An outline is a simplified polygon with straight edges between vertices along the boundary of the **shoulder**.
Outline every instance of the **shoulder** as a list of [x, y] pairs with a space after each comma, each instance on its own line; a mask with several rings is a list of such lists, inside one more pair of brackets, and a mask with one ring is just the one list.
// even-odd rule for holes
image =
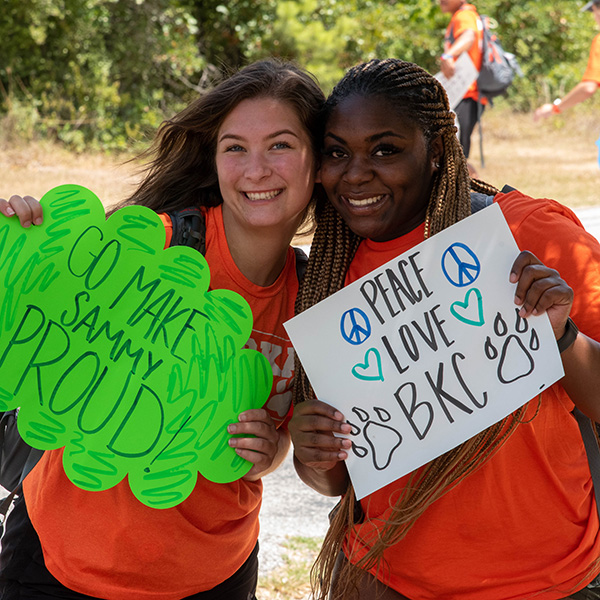
[[595, 238], [585, 230], [577, 215], [568, 207], [552, 199], [530, 197], [518, 191], [514, 191], [506, 194], [497, 194], [496, 199], [520, 249], [532, 251], [542, 262], [561, 271], [565, 268], [565, 264], [579, 260], [584, 253], [590, 253], [600, 258], [600, 246]]
[[533, 198], [515, 190], [507, 193], [499, 193], [495, 198], [510, 226], [514, 233], [527, 224], [531, 225], [540, 222], [561, 228], [567, 226], [583, 230], [583, 226], [574, 212], [566, 206], [552, 199], [546, 198]]
[[530, 251], [546, 265], [556, 270], [574, 291], [575, 295], [571, 315], [582, 331], [594, 339], [600, 339], [600, 258], [600, 244], [583, 226], [572, 210], [556, 201], [542, 198], [531, 198], [518, 192], [512, 192], [508, 194], [498, 194], [497, 200], [520, 249]]
[[457, 28], [461, 30], [471, 29], [476, 30], [478, 29], [478, 22], [479, 16], [475, 7], [470, 4], [466, 4], [453, 15], [453, 20]]

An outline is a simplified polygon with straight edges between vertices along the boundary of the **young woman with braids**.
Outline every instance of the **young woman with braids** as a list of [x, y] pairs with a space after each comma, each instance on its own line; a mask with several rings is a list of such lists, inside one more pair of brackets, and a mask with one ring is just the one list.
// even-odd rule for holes
[[[571, 411], [575, 405], [600, 422], [600, 286], [600, 246], [583, 228], [572, 212], [555, 201], [529, 198], [517, 191], [504, 194], [483, 182], [470, 180], [445, 93], [437, 80], [414, 64], [387, 58], [352, 67], [326, 101], [324, 143], [320, 177], [330, 202], [319, 211], [308, 267], [296, 304], [299, 313], [471, 213], [471, 191], [494, 195], [522, 251], [506, 280], [516, 284], [515, 302], [522, 317], [547, 312], [557, 340], [571, 341], [561, 354], [566, 376], [513, 414], [421, 468], [356, 503], [344, 461], [351, 449], [350, 426], [339, 412], [314, 396], [304, 372], [298, 371], [294, 415], [290, 424], [296, 469], [306, 483], [323, 494], [343, 497], [312, 573], [316, 599], [511, 600], [521, 599], [600, 598], [588, 585], [600, 571], [600, 541], [598, 515], [582, 439]], [[582, 333], [572, 329], [569, 314]]]
[[[199, 475], [193, 494], [176, 507], [158, 510], [144, 505], [133, 496], [127, 480], [103, 492], [84, 491], [68, 481], [61, 463], [62, 450], [47, 451], [24, 482], [24, 493], [9, 516], [0, 559], [0, 597], [4, 600], [49, 598], [131, 600], [252, 600], [257, 586], [259, 513], [262, 491], [261, 477], [276, 468], [289, 448], [289, 437], [284, 422], [291, 406], [294, 362], [293, 348], [281, 324], [293, 315], [298, 283], [292, 239], [315, 200], [313, 192], [320, 139], [317, 134], [318, 119], [325, 97], [312, 76], [294, 65], [268, 59], [251, 65], [225, 80], [163, 125], [146, 157], [152, 158], [139, 188], [124, 204], [145, 205], [160, 213], [199, 205], [206, 220], [206, 256], [211, 272], [211, 288], [231, 289], [246, 298], [253, 312], [254, 322], [248, 345], [266, 354], [275, 373], [272, 393], [264, 408], [242, 412], [237, 423], [227, 426], [231, 446], [254, 466], [241, 480], [226, 484], [213, 483]], [[18, 216], [24, 226], [39, 225], [42, 219], [39, 202], [30, 197], [13, 196], [9, 201], [0, 200], [0, 211], [6, 216]], [[163, 214], [168, 240], [171, 236], [171, 221]]]

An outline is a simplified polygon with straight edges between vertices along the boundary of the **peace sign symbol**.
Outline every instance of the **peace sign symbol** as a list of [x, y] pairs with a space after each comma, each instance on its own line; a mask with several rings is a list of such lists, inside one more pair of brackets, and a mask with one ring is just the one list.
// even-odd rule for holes
[[366, 314], [360, 308], [353, 308], [344, 312], [341, 318], [340, 326], [342, 337], [348, 342], [353, 345], [357, 345], [361, 344], [371, 336], [371, 327], [370, 322]]
[[451, 284], [457, 287], [464, 287], [472, 284], [479, 276], [481, 269], [481, 265], [479, 260], [475, 253], [467, 246], [463, 243], [457, 242], [448, 247], [442, 256], [441, 262], [443, 273]]

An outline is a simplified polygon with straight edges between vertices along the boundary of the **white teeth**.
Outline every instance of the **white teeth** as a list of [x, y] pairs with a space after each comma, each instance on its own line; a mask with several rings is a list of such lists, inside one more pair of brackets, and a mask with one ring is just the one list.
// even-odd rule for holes
[[272, 190], [274, 191], [262, 192], [247, 192], [245, 193], [248, 199], [256, 201], [257, 200], [266, 200], [271, 199], [275, 197], [281, 193], [281, 190]]
[[360, 207], [367, 206], [375, 203], [382, 199], [384, 195], [376, 196], [360, 200], [348, 197], [345, 198], [351, 206]]

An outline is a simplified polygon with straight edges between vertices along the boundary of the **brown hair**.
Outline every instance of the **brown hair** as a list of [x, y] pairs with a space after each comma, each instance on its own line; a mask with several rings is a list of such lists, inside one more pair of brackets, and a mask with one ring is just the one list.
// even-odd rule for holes
[[[335, 87], [325, 105], [325, 120], [342, 98], [354, 95], [377, 95], [388, 99], [391, 104], [402, 108], [403, 116], [412, 119], [424, 134], [429, 150], [433, 140], [441, 136], [444, 149], [440, 167], [433, 176], [431, 193], [425, 217], [425, 239], [471, 214], [470, 191], [497, 194], [495, 188], [483, 182], [469, 179], [467, 163], [456, 135], [456, 129], [445, 91], [436, 79], [415, 64], [396, 59], [372, 60], [353, 67]], [[332, 589], [336, 598], [345, 598], [363, 570], [384, 569], [383, 554], [386, 548], [400, 541], [429, 506], [485, 462], [510, 435], [518, 423], [522, 410], [512, 415], [414, 472], [399, 498], [390, 501], [390, 516], [382, 526], [376, 539], [366, 543], [370, 547], [363, 558], [356, 562], [357, 569], [348, 561], [332, 582], [333, 567], [348, 531], [355, 526], [354, 515], [355, 496], [351, 483], [333, 520], [311, 575], [316, 599], [325, 599]], [[329, 202], [317, 212], [317, 227], [311, 248], [308, 266], [296, 301], [296, 312], [300, 313], [343, 287], [347, 269], [361, 241], [348, 227]], [[296, 366], [295, 403], [314, 397], [306, 374], [297, 359]]]
[[320, 115], [325, 97], [314, 77], [294, 63], [275, 59], [266, 59], [251, 64], [238, 71], [198, 98], [171, 119], [162, 123], [150, 148], [140, 156], [151, 160], [143, 169], [144, 178], [136, 191], [113, 210], [129, 204], [143, 205], [159, 212], [195, 206], [215, 206], [222, 203], [218, 182], [215, 160], [218, 132], [224, 120], [237, 105], [244, 100], [262, 97], [276, 99], [291, 106], [311, 139], [314, 156], [318, 158], [320, 143]]

